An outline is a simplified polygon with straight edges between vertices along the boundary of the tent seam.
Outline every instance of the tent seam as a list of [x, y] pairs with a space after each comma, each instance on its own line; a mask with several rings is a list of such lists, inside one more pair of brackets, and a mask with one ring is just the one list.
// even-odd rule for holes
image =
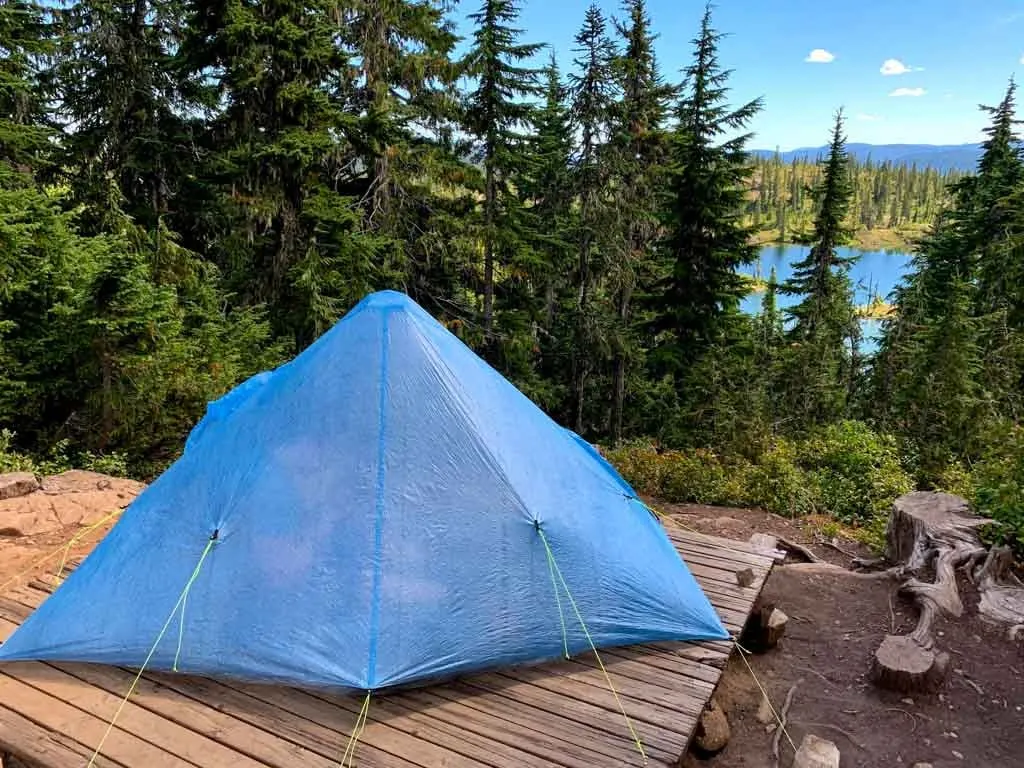
[[382, 314], [382, 338], [379, 383], [377, 471], [375, 494], [375, 520], [373, 569], [367, 684], [368, 690], [373, 690], [376, 676], [377, 642], [379, 629], [380, 593], [384, 505], [384, 490], [386, 466], [386, 446], [385, 435], [387, 424], [386, 416], [387, 396], [386, 390], [389, 352], [389, 334], [388, 321], [391, 308], [385, 308]]

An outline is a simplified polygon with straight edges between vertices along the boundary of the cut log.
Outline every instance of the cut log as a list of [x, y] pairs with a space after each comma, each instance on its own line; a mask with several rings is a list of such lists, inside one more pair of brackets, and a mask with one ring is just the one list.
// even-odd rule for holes
[[757, 653], [762, 653], [775, 647], [784, 634], [789, 617], [771, 603], [763, 603], [755, 608], [747, 620], [740, 637], [740, 644], [747, 650]]
[[911, 635], [887, 635], [873, 656], [872, 675], [875, 682], [882, 687], [904, 693], [934, 692], [940, 688], [948, 677], [950, 656], [944, 652], [922, 647]]

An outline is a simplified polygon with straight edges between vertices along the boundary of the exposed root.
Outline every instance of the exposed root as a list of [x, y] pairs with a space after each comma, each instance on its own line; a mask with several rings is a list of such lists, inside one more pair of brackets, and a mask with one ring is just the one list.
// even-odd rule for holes
[[773, 737], [771, 751], [773, 763], [778, 766], [780, 756], [779, 751], [781, 736], [786, 729], [788, 713], [797, 687], [797, 685], [793, 685], [789, 690], [780, 713], [780, 723]]

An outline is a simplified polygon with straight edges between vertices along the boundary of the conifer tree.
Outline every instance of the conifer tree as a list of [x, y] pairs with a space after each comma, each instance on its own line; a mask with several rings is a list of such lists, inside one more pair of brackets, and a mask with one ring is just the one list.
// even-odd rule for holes
[[50, 31], [44, 20], [42, 8], [36, 3], [23, 0], [13, 0], [0, 6], [0, 112], [0, 175], [15, 172], [29, 173], [38, 171], [47, 154], [49, 130], [45, 98], [38, 76], [42, 56], [51, 50]]
[[584, 414], [588, 381], [604, 352], [604, 320], [600, 308], [593, 306], [593, 294], [603, 275], [603, 264], [609, 249], [609, 199], [606, 192], [609, 173], [607, 148], [615, 93], [613, 70], [615, 50], [606, 32], [606, 21], [597, 5], [591, 5], [587, 10], [583, 24], [575, 39], [577, 56], [574, 61], [577, 70], [570, 74], [571, 119], [574, 131], [579, 137], [572, 168], [572, 188], [579, 207], [577, 245], [575, 328], [572, 359], [574, 404], [573, 424], [577, 432], [584, 432]]
[[841, 418], [846, 414], [849, 397], [856, 380], [856, 362], [857, 322], [848, 270], [856, 259], [840, 256], [837, 249], [848, 241], [850, 232], [845, 224], [852, 194], [841, 110], [836, 116], [828, 155], [823, 162], [823, 179], [812, 195], [818, 208], [808, 256], [793, 265], [793, 275], [783, 286], [784, 293], [803, 297], [787, 311], [793, 325], [787, 334], [789, 345], [787, 405], [797, 428], [804, 428]]
[[475, 156], [484, 168], [483, 226], [481, 236], [483, 243], [483, 325], [488, 343], [492, 340], [494, 317], [495, 274], [496, 260], [507, 260], [528, 244], [528, 229], [514, 190], [515, 175], [524, 168], [523, 134], [528, 131], [534, 118], [534, 106], [525, 100], [541, 92], [537, 70], [521, 64], [541, 50], [542, 45], [518, 42], [521, 30], [512, 26], [520, 15], [516, 0], [483, 0], [479, 10], [468, 17], [475, 23], [472, 46], [460, 62], [460, 72], [474, 81], [473, 90], [468, 94], [464, 119], [465, 128], [477, 142]]
[[720, 337], [724, 319], [734, 316], [746, 288], [736, 268], [753, 261], [757, 252], [751, 241], [752, 230], [740, 222], [751, 171], [745, 149], [750, 134], [741, 132], [761, 107], [760, 98], [734, 108], [727, 103], [729, 71], [720, 67], [717, 50], [722, 34], [712, 27], [710, 4], [703, 14], [699, 36], [694, 40], [694, 60], [685, 70], [683, 95], [676, 109], [676, 127], [672, 134], [667, 185], [669, 196], [664, 222], [666, 234], [661, 247], [668, 274], [655, 300], [656, 329], [670, 332], [672, 341], [660, 358], [677, 370]]
[[276, 333], [290, 337], [296, 349], [302, 349], [381, 279], [375, 254], [382, 242], [361, 230], [362, 217], [355, 200], [339, 191], [336, 181], [356, 155], [345, 137], [354, 120], [339, 97], [332, 98], [328, 88], [348, 75], [351, 61], [337, 44], [338, 24], [335, 5], [327, 0], [275, 0], [212, 5], [195, 0], [189, 4], [189, 34], [183, 46], [182, 61], [211, 108], [223, 105], [212, 127], [214, 139], [205, 179], [216, 190], [219, 218], [213, 225], [216, 248], [238, 291], [248, 303], [268, 303]]
[[615, 233], [609, 246], [608, 281], [615, 312], [614, 332], [611, 337], [613, 353], [611, 430], [613, 441], [622, 440], [627, 371], [637, 356], [639, 346], [632, 320], [634, 294], [640, 279], [650, 279], [653, 269], [651, 262], [658, 229], [657, 217], [667, 149], [667, 136], [664, 128], [669, 102], [676, 90], [662, 80], [653, 50], [654, 36], [644, 0], [626, 0], [624, 7], [629, 21], [616, 23], [616, 27], [623, 44], [612, 65], [621, 98], [612, 106], [609, 162], [612, 166], [614, 195]]

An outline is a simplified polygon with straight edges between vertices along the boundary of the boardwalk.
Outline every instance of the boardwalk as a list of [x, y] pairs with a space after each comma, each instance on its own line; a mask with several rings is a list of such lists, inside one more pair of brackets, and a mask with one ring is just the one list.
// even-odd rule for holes
[[[599, 768], [643, 763], [615, 699], [591, 654], [577, 659], [474, 676], [453, 683], [373, 698], [354, 764], [368, 768]], [[244, 685], [148, 672], [123, 710], [94, 765], [139, 768], [189, 766], [200, 768], [332, 768], [339, 765], [363, 701], [282, 687]], [[86, 764], [135, 675], [122, 669], [76, 664], [17, 663], [0, 666], [0, 750], [42, 766], [81, 768]], [[602, 650], [600, 654], [648, 755], [650, 765], [675, 765], [686, 750], [698, 717], [717, 684], [731, 648], [728, 642], [662, 644]], [[670, 529], [670, 536], [731, 632], [739, 631], [762, 587], [773, 562], [739, 543]], [[52, 584], [38, 580], [8, 591], [0, 600], [0, 638], [6, 638], [45, 597]], [[737, 587], [735, 571], [750, 566], [757, 577], [748, 588]]]

